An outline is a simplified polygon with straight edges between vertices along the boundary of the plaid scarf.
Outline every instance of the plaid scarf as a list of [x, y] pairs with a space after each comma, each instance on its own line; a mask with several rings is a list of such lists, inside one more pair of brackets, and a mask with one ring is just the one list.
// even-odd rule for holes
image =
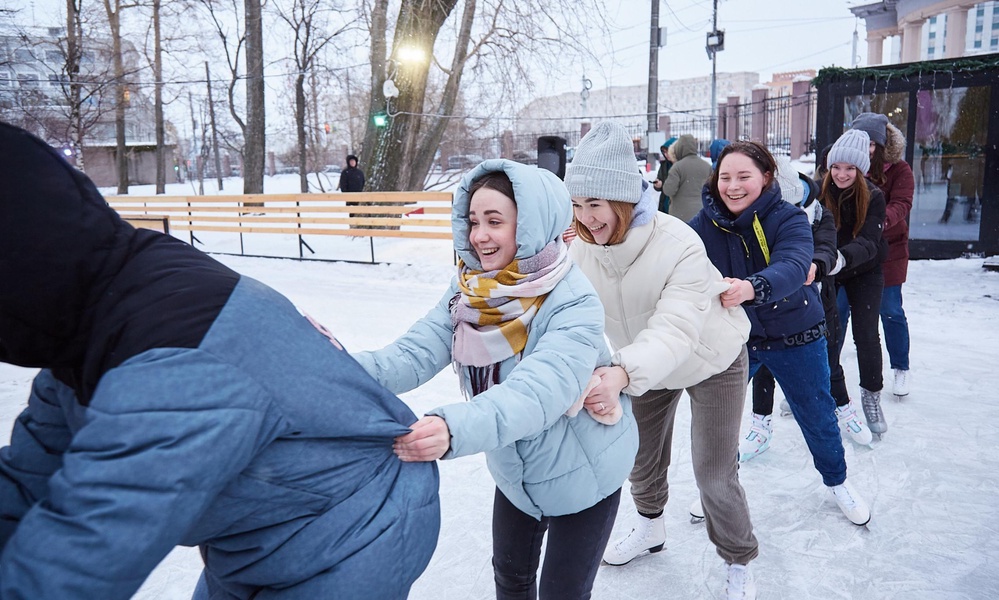
[[567, 247], [559, 237], [545, 246], [537, 255], [521, 260], [516, 260], [504, 269], [485, 272], [471, 270], [460, 260], [458, 278], [459, 293], [449, 302], [454, 333], [452, 353], [456, 368], [464, 380], [462, 387], [466, 392], [470, 389], [473, 397], [499, 381], [499, 363], [508, 358], [521, 354], [526, 346], [529, 325], [547, 295], [571, 269]]

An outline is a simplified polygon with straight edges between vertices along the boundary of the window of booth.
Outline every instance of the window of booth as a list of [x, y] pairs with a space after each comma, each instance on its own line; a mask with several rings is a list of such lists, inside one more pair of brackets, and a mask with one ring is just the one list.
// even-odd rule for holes
[[910, 218], [910, 237], [914, 239], [976, 241], [980, 240], [980, 222], [985, 171], [985, 147], [988, 128], [990, 89], [985, 86], [916, 91], [917, 110], [913, 150], [913, 169], [916, 186]]
[[982, 196], [985, 177], [985, 145], [988, 128], [990, 88], [979, 86], [915, 91], [916, 103], [915, 132], [909, 131], [910, 91], [849, 96], [844, 98], [844, 131], [860, 112], [872, 112], [887, 115], [891, 123], [904, 133], [913, 153], [912, 166], [915, 182], [913, 206], [910, 216], [910, 239], [928, 240], [976, 241], [980, 239], [980, 223]]

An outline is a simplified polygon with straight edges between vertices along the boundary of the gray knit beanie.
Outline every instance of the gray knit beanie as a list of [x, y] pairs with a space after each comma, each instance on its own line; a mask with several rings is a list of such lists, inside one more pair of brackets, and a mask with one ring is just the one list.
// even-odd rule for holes
[[851, 128], [864, 131], [869, 135], [870, 140], [884, 147], [887, 141], [887, 128], [889, 121], [885, 115], [867, 112], [859, 114], [851, 124]]
[[637, 166], [632, 140], [623, 127], [611, 122], [605, 121], [596, 125], [582, 138], [575, 151], [572, 162], [567, 169], [564, 182], [571, 196], [576, 197], [621, 201], [636, 204], [641, 199], [643, 191], [643, 179]]
[[843, 133], [832, 146], [827, 156], [827, 168], [836, 163], [846, 163], [856, 166], [862, 174], [866, 174], [870, 167], [870, 138], [865, 131], [857, 129], [850, 129]]

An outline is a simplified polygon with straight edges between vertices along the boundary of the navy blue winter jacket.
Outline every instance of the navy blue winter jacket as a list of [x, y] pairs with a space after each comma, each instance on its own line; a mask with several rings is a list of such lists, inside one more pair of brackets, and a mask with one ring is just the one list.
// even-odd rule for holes
[[[790, 337], [813, 327], [825, 319], [816, 285], [804, 286], [813, 256], [813, 239], [809, 219], [802, 210], [782, 200], [779, 186], [771, 185], [762, 192], [761, 196], [738, 217], [734, 217], [721, 201], [713, 198], [706, 183], [702, 191], [702, 209], [689, 224], [701, 236], [710, 259], [723, 276], [751, 280], [757, 292], [757, 299], [744, 305], [752, 325], [749, 342], [750, 347], [779, 348], [784, 346]], [[769, 256], [769, 263], [753, 226], [757, 219], [764, 235]]]
[[392, 452], [392, 441], [417, 419], [400, 400], [376, 383], [346, 352], [338, 349], [281, 294], [233, 271], [177, 239], [151, 231], [133, 229], [110, 209], [91, 182], [42, 142], [22, 130], [0, 123], [0, 361], [38, 368], [27, 407], [14, 424], [9, 446], [0, 450], [0, 599], [122, 599], [131, 597], [156, 565], [177, 545], [201, 546], [209, 597], [231, 599], [403, 598], [431, 558], [439, 529], [438, 478], [434, 463], [402, 463]]

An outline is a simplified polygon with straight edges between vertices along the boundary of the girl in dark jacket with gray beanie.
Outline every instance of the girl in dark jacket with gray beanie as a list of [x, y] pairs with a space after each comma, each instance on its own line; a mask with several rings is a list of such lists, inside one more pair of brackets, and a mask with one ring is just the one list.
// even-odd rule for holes
[[[870, 167], [869, 147], [870, 139], [866, 131], [848, 130], [832, 145], [827, 158], [828, 171], [823, 179], [821, 199], [824, 207], [831, 211], [837, 224], [838, 257], [831, 274], [835, 275], [837, 290], [845, 291], [853, 316], [852, 330], [857, 349], [863, 407], [870, 431], [881, 436], [887, 428], [880, 406], [880, 393], [883, 386], [881, 345], [878, 322], [884, 280], [881, 264], [887, 254], [887, 247], [882, 237], [885, 214], [885, 203], [882, 191], [863, 177]], [[849, 398], [842, 366], [837, 363], [831, 371], [831, 393], [839, 401]]]

